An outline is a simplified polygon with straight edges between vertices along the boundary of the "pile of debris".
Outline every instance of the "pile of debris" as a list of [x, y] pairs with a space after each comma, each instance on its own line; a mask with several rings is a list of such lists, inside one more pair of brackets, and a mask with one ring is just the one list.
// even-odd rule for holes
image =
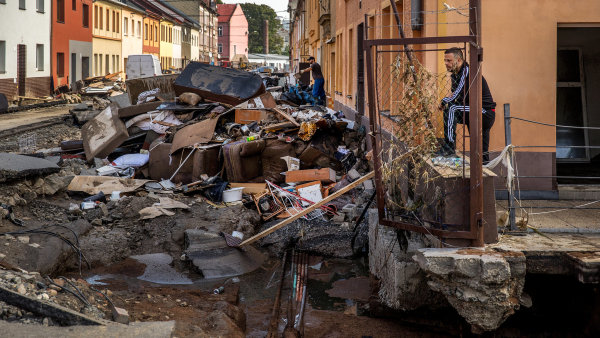
[[[300, 105], [275, 99], [273, 94], [266, 89], [262, 78], [258, 74], [192, 62], [180, 74], [141, 79], [127, 80], [127, 93], [107, 97], [107, 103], [96, 97], [93, 104], [80, 104], [70, 111], [81, 126], [81, 140], [62, 141], [59, 146], [39, 153], [47, 158], [58, 158], [62, 161], [85, 160], [90, 167], [74, 173], [66, 189], [70, 194], [81, 193], [89, 196], [69, 207], [87, 211], [98, 208], [108, 200], [117, 201], [125, 196], [140, 196], [140, 192], [149, 193], [160, 201], [140, 210], [141, 220], [174, 215], [174, 210], [188, 209], [187, 205], [169, 197], [197, 197], [216, 208], [240, 205], [257, 212], [265, 225], [225, 234], [229, 244], [233, 246], [249, 244], [258, 240], [280, 253], [285, 244], [300, 242], [308, 250], [321, 254], [346, 257], [355, 254], [356, 234], [374, 194], [370, 163], [366, 158], [365, 128], [345, 118], [343, 114], [324, 106]], [[343, 250], [336, 250], [334, 245], [327, 245], [328, 238], [339, 233], [345, 242]], [[310, 235], [306, 234], [307, 226], [318, 227]], [[241, 238], [252, 235], [263, 230], [243, 243]], [[119, 83], [111, 83], [111, 90], [115, 90]], [[54, 174], [60, 169], [50, 166]], [[285, 86], [280, 89], [285, 92], [290, 90]]]

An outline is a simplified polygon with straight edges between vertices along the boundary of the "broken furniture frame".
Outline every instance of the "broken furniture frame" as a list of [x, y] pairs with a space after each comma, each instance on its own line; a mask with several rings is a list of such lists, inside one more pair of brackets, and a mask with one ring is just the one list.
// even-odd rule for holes
[[[367, 76], [366, 82], [368, 91], [370, 133], [373, 149], [373, 155], [379, 222], [378, 223], [400, 229], [433, 235], [440, 238], [459, 239], [466, 239], [471, 240], [471, 246], [484, 247], [483, 208], [483, 188], [482, 145], [481, 141], [482, 133], [482, 121], [481, 114], [470, 114], [470, 155], [471, 159], [469, 185], [469, 231], [453, 231], [441, 229], [428, 228], [423, 225], [418, 225], [407, 222], [390, 219], [386, 209], [386, 189], [383, 185], [382, 160], [382, 139], [383, 125], [377, 105], [376, 94], [376, 81], [374, 73], [374, 62], [373, 58], [378, 46], [404, 46], [404, 51], [412, 61], [412, 51], [409, 46], [415, 44], [422, 45], [446, 43], [462, 43], [469, 44], [469, 63], [472, 69], [479, 70], [469, 72], [470, 94], [469, 105], [471, 111], [479, 112], [482, 108], [481, 91], [482, 72], [481, 67], [482, 54], [481, 41], [481, 9], [480, 0], [469, 0], [469, 30], [472, 35], [462, 36], [383, 39], [366, 39], [368, 34], [366, 29], [364, 33], [364, 48]], [[395, 3], [391, 0], [400, 31], [400, 36], [404, 36]], [[369, 18], [365, 15], [365, 26]]]

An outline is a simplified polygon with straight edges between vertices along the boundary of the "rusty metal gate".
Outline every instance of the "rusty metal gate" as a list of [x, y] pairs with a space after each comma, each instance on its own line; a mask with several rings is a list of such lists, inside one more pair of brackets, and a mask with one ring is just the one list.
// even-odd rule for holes
[[[483, 246], [483, 204], [482, 149], [481, 139], [482, 121], [481, 114], [467, 114], [482, 111], [481, 94], [481, 53], [479, 33], [481, 20], [479, 0], [470, 0], [469, 5], [469, 35], [436, 37], [405, 38], [401, 24], [398, 24], [400, 39], [373, 39], [364, 41], [364, 53], [367, 70], [368, 105], [379, 216], [379, 223], [400, 229], [434, 235], [444, 242], [462, 246]], [[459, 109], [449, 108], [439, 109], [441, 99], [452, 94], [450, 75], [445, 69], [441, 71], [436, 67], [440, 62], [420, 63], [426, 56], [436, 58], [445, 54], [438, 44], [453, 44], [461, 50], [472, 71], [468, 72], [469, 102]], [[455, 156], [440, 156], [439, 149], [446, 147], [449, 139], [455, 149]], [[396, 23], [400, 23], [395, 1], [391, 1], [396, 17]], [[451, 129], [456, 128], [456, 140], [448, 136]], [[458, 126], [454, 127], [451, 122], [460, 118]]]

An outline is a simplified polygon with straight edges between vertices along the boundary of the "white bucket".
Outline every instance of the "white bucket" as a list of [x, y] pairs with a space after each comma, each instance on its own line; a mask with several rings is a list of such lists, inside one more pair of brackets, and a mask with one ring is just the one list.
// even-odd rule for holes
[[227, 190], [223, 191], [222, 198], [223, 202], [229, 203], [232, 202], [240, 201], [242, 198], [242, 192], [244, 188], [245, 187], [237, 187]]

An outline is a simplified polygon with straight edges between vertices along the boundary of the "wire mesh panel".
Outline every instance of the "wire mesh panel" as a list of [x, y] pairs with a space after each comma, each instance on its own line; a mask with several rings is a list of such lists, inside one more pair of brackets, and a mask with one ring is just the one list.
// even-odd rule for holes
[[[427, 67], [419, 61], [426, 57], [437, 58], [445, 54], [439, 50], [407, 50], [397, 45], [374, 45], [373, 50], [374, 87], [375, 109], [378, 135], [380, 139], [376, 148], [379, 153], [381, 174], [381, 187], [383, 187], [385, 219], [414, 225], [424, 233], [439, 230], [470, 232], [469, 201], [469, 170], [470, 160], [467, 155], [468, 121], [468, 73], [463, 73], [465, 67]], [[463, 61], [468, 59], [463, 42], [459, 49]]]

